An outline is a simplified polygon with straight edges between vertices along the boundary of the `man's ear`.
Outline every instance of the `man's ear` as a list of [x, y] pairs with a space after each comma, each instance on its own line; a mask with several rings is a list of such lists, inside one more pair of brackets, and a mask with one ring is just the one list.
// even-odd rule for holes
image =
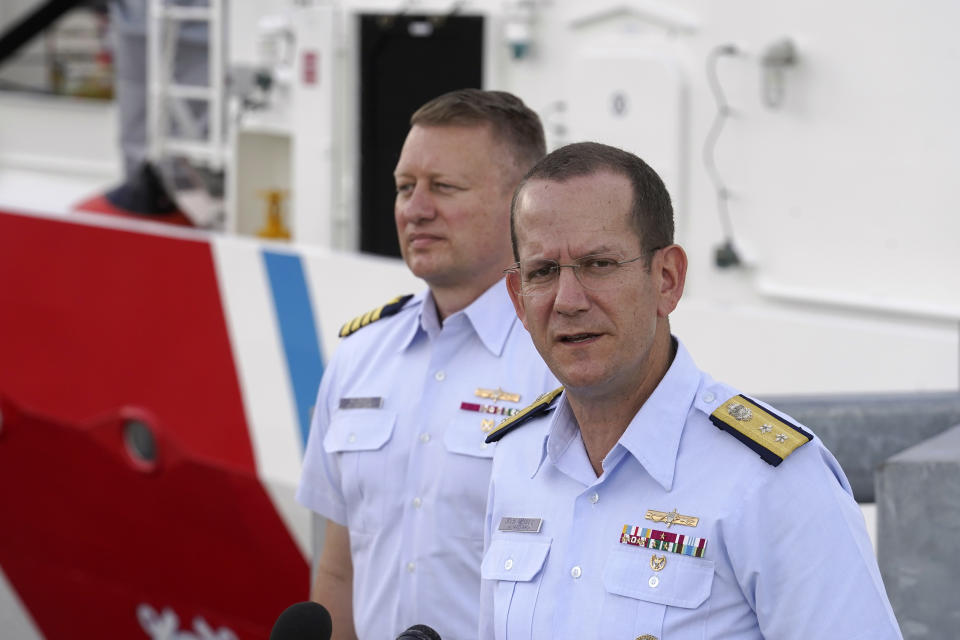
[[519, 275], [514, 273], [508, 273], [504, 281], [505, 285], [508, 289], [508, 293], [513, 304], [516, 314], [524, 326], [528, 330], [524, 305], [524, 298], [515, 292], [515, 280], [519, 278]]
[[678, 245], [674, 244], [661, 249], [655, 257], [651, 267], [657, 270], [660, 278], [658, 313], [659, 317], [667, 317], [676, 307], [683, 293], [687, 264], [687, 257], [684, 250]]

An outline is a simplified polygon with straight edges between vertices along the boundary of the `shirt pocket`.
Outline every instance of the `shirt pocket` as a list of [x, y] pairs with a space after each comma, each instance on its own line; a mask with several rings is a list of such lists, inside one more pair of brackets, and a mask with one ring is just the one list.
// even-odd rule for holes
[[396, 413], [379, 409], [351, 409], [335, 411], [323, 443], [326, 453], [338, 453], [350, 451], [368, 451], [380, 449], [391, 437], [396, 421]]
[[491, 459], [496, 445], [485, 443], [486, 434], [481, 427], [481, 419], [476, 416], [483, 414], [471, 414], [465, 415], [461, 414], [452, 419], [444, 434], [444, 446], [451, 453], [473, 457]]
[[525, 638], [530, 636], [530, 624], [536, 607], [543, 567], [551, 546], [551, 538], [540, 538], [529, 540], [494, 538], [483, 558], [481, 566], [481, 578], [496, 581], [494, 592], [494, 625], [496, 638]]
[[385, 487], [400, 486], [394, 482], [403, 478], [392, 479], [387, 477], [394, 467], [389, 459], [386, 445], [392, 437], [397, 419], [395, 412], [378, 409], [351, 409], [337, 411], [333, 415], [323, 442], [325, 452], [335, 456], [340, 477], [340, 487], [348, 510], [349, 528], [366, 532], [375, 531], [377, 526], [388, 521], [387, 509], [397, 501], [386, 494]]
[[[606, 593], [601, 619], [605, 627], [601, 637], [652, 635], [658, 638], [664, 637], [664, 626], [683, 631], [670, 634], [671, 639], [683, 640], [703, 637], [706, 617], [692, 613], [710, 596], [714, 574], [714, 563], [710, 560], [650, 549], [630, 546], [614, 548], [608, 559], [603, 575], [603, 582]], [[657, 555], [659, 571], [653, 569], [651, 559]]]
[[449, 421], [442, 437], [443, 443], [442, 467], [437, 471], [437, 515], [440, 523], [461, 523], [449, 535], [472, 540], [478, 553], [482, 548], [483, 532], [483, 522], [487, 501], [494, 446], [484, 444], [485, 434], [481, 428], [480, 419], [476, 413], [461, 412]]

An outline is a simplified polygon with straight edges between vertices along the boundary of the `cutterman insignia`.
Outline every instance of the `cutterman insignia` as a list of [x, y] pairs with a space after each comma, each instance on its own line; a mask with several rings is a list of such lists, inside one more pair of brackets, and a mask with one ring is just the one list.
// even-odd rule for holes
[[496, 442], [510, 431], [532, 418], [547, 412], [551, 409], [551, 405], [561, 393], [565, 387], [561, 387], [541, 395], [537, 398], [535, 402], [518, 413], [500, 423], [487, 437], [485, 442], [488, 443]]
[[386, 304], [353, 319], [342, 326], [339, 333], [339, 338], [345, 338], [360, 329], [378, 320], [396, 314], [413, 296], [409, 294], [395, 298]]
[[657, 522], [662, 522], [666, 523], [669, 529], [673, 524], [695, 527], [699, 524], [699, 518], [695, 516], [680, 515], [675, 508], [672, 512], [665, 512], [653, 510], [647, 510], [644, 518]]
[[720, 429], [729, 433], [759, 454], [763, 460], [776, 467], [797, 448], [810, 441], [814, 437], [809, 432], [757, 404], [745, 396], [740, 395], [731, 398], [711, 414], [710, 419]]
[[519, 403], [521, 398], [520, 394], [504, 391], [499, 387], [496, 389], [490, 389], [480, 388], [476, 389], [474, 393], [478, 397], [486, 399], [491, 399], [495, 402], [500, 401], [506, 401], [515, 403]]

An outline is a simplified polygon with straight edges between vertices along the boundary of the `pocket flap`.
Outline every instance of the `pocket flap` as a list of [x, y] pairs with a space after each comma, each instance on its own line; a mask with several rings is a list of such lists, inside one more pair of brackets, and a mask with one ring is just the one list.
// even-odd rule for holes
[[349, 451], [374, 450], [381, 448], [390, 438], [396, 421], [396, 413], [379, 409], [349, 409], [335, 412], [323, 442], [325, 451], [329, 453]]
[[484, 443], [487, 434], [482, 431], [480, 419], [476, 413], [468, 416], [457, 416], [449, 425], [444, 435], [444, 445], [450, 452], [465, 455], [487, 458], [492, 458], [496, 445]]
[[483, 579], [525, 582], [532, 580], [542, 568], [550, 548], [551, 539], [542, 539], [525, 541], [498, 539], [493, 539], [483, 558], [481, 568], [481, 575]]
[[[624, 546], [615, 550], [609, 557], [603, 575], [604, 586], [608, 592], [655, 603], [684, 608], [696, 608], [705, 601], [711, 591], [714, 574], [714, 561], [650, 549]], [[666, 557], [665, 563], [660, 571], [654, 571], [651, 567], [651, 556]]]

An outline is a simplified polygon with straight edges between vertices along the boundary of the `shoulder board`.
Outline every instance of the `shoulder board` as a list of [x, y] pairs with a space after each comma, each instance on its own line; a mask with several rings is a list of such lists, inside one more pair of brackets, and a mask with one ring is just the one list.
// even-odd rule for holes
[[339, 338], [345, 338], [360, 329], [380, 319], [396, 314], [404, 305], [409, 300], [413, 297], [412, 294], [396, 297], [384, 305], [357, 317], [343, 325], [339, 332]]
[[485, 442], [490, 443], [496, 442], [509, 432], [531, 419], [549, 411], [552, 404], [564, 389], [563, 385], [555, 390], [543, 394], [536, 399], [533, 403], [516, 414], [507, 419], [502, 422], [486, 437]]
[[762, 407], [743, 395], [737, 395], [728, 400], [711, 414], [710, 419], [719, 429], [727, 432], [760, 455], [763, 460], [773, 466], [777, 466], [796, 449], [813, 439], [812, 434], [774, 413]]

